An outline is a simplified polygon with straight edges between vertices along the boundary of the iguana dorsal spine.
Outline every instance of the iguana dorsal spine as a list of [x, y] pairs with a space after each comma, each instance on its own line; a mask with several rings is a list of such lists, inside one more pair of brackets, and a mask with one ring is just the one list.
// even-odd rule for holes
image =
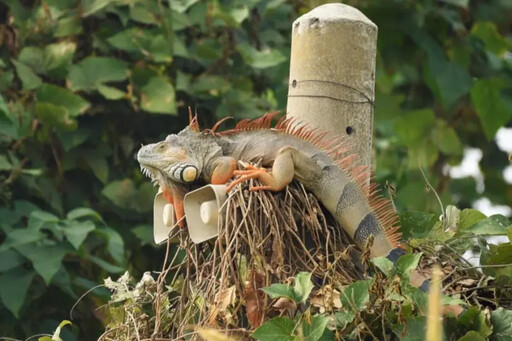
[[[177, 164], [181, 167], [195, 167], [198, 171], [198, 180], [207, 183], [226, 183], [235, 175], [241, 176], [231, 183], [228, 189], [241, 182], [253, 178], [259, 178], [265, 185], [251, 188], [253, 190], [280, 190], [294, 179], [298, 180], [319, 199], [360, 247], [364, 247], [369, 236], [373, 236], [374, 242], [370, 250], [371, 256], [384, 256], [397, 247], [401, 236], [399, 232], [398, 217], [390, 201], [380, 196], [378, 186], [374, 183], [369, 184], [367, 167], [357, 164], [357, 156], [350, 152], [352, 148], [346, 138], [334, 135], [291, 119], [281, 118], [273, 128], [271, 124], [277, 113], [268, 113], [255, 120], [243, 119], [233, 129], [217, 132], [220, 122], [210, 129], [199, 132], [197, 116], [193, 117], [190, 111], [190, 125], [178, 134], [168, 136], [165, 141], [142, 147], [138, 154], [140, 164], [171, 198], [175, 206], [182, 206], [182, 198], [190, 184], [168, 171], [175, 168]], [[246, 170], [236, 170], [238, 160], [251, 163], [260, 162], [265, 167], [272, 167], [271, 173], [250, 165]], [[177, 212], [184, 211], [178, 207]]]

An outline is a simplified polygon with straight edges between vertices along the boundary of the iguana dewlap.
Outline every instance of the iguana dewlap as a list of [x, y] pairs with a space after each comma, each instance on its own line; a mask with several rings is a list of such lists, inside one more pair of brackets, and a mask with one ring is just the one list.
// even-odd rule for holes
[[[226, 184], [234, 176], [241, 176], [229, 185], [228, 190], [238, 183], [253, 178], [258, 178], [264, 185], [250, 189], [279, 191], [294, 179], [298, 180], [320, 200], [325, 207], [338, 221], [357, 245], [363, 248], [369, 236], [373, 235], [374, 239], [370, 252], [372, 257], [385, 256], [392, 250], [397, 248], [400, 235], [398, 231], [398, 218], [389, 201], [376, 195], [376, 185], [367, 185], [367, 174], [364, 167], [353, 165], [355, 156], [351, 155], [343, 138], [330, 136], [326, 133], [297, 123], [291, 120], [280, 120], [275, 127], [271, 129], [271, 122], [275, 114], [267, 114], [256, 120], [242, 120], [234, 129], [215, 133], [218, 124], [211, 130], [199, 132], [196, 118], [191, 119], [191, 124], [178, 134], [169, 135], [164, 141], [142, 147], [138, 153], [137, 157], [143, 171], [161, 186], [168, 201], [174, 204], [178, 221], [184, 216], [182, 197], [196, 183]], [[260, 162], [263, 167], [271, 167], [270, 173], [266, 169], [247, 166], [245, 170], [237, 170], [238, 161], [253, 163]]]

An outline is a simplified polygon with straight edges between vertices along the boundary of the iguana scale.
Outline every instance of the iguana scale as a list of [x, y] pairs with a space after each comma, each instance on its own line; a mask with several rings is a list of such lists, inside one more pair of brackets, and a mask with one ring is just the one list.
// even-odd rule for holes
[[[363, 248], [370, 234], [375, 237], [370, 252], [372, 257], [385, 256], [398, 247], [400, 236], [397, 216], [389, 200], [383, 198], [377, 195], [378, 190], [375, 184], [367, 185], [368, 176], [365, 167], [355, 166], [355, 155], [351, 154], [345, 138], [332, 136], [327, 133], [292, 120], [282, 118], [272, 129], [271, 122], [277, 113], [268, 113], [257, 120], [241, 120], [234, 129], [216, 133], [220, 121], [211, 130], [199, 131], [197, 119], [190, 114], [190, 125], [177, 134], [169, 135], [164, 141], [144, 146], [139, 151], [137, 157], [143, 172], [159, 184], [167, 200], [173, 203], [178, 221], [184, 216], [183, 201], [184, 194], [195, 184], [199, 182], [215, 184], [225, 184], [235, 176], [240, 176], [228, 186], [228, 191], [241, 182], [255, 178], [259, 179], [265, 185], [249, 188], [254, 191], [259, 190], [279, 191], [294, 179], [298, 180], [319, 199], [326, 208], [337, 220], [357, 245]], [[271, 171], [246, 164], [244, 170], [237, 170], [238, 161], [249, 163], [259, 162], [264, 167], [271, 167]]]

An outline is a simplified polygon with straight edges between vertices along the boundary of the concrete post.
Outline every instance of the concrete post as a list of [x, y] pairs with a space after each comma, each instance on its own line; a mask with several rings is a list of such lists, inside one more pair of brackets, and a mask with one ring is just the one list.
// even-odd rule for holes
[[373, 118], [377, 26], [358, 10], [350, 6], [338, 3], [321, 5], [293, 22], [287, 116], [296, 118], [311, 125], [346, 136], [354, 145], [354, 152], [359, 153], [358, 164], [371, 166]]

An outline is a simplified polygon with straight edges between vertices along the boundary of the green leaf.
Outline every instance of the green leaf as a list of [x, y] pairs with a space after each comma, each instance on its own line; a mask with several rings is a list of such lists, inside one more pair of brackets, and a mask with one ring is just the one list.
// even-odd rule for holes
[[35, 275], [34, 270], [28, 270], [22, 267], [18, 267], [5, 272], [0, 273], [0, 298], [7, 309], [12, 312], [15, 317], [18, 318], [20, 309], [24, 302], [28, 292], [28, 289]]
[[[449, 108], [453, 106], [460, 97], [468, 93], [471, 88], [473, 82], [471, 77], [467, 71], [461, 66], [453, 62], [448, 61], [441, 46], [437, 42], [434, 38], [429, 35], [426, 30], [422, 30], [417, 25], [403, 25], [403, 27], [426, 52], [428, 57], [428, 63], [424, 64], [424, 70], [426, 74], [427, 83], [435, 94], [440, 98], [445, 108]], [[428, 79], [432, 80], [429, 83]]]
[[194, 80], [192, 84], [188, 89], [184, 89], [184, 91], [194, 94], [205, 93], [212, 95], [219, 95], [225, 91], [230, 88], [231, 85], [224, 79], [218, 76], [204, 75]]
[[0, 112], [3, 112], [5, 114], [9, 114], [9, 111], [6, 103], [4, 99], [0, 93]]
[[176, 108], [174, 87], [169, 83], [167, 79], [163, 77], [152, 77], [149, 81], [141, 90], [141, 108], [149, 112], [154, 113], [176, 114]]
[[7, 250], [9, 248], [13, 248], [40, 240], [44, 238], [46, 234], [44, 234], [38, 230], [34, 229], [19, 228], [15, 229], [8, 234], [6, 238], [0, 246], [0, 252]]
[[311, 280], [311, 273], [307, 272], [299, 272], [295, 277], [294, 291], [296, 296], [299, 300], [298, 302], [305, 302], [308, 298], [314, 286]]
[[137, 189], [131, 179], [124, 179], [111, 182], [102, 189], [102, 194], [113, 202], [118, 207], [126, 209], [135, 210], [138, 212], [147, 212], [152, 210], [153, 206], [153, 199], [156, 191], [150, 182], [146, 182]]
[[10, 170], [12, 169], [12, 165], [4, 155], [0, 155], [0, 171], [6, 170]]
[[58, 20], [57, 27], [53, 36], [57, 38], [64, 37], [79, 34], [82, 32], [82, 27], [81, 22], [79, 18], [75, 16], [71, 16], [66, 18], [62, 18]]
[[454, 129], [448, 125], [445, 121], [437, 119], [434, 131], [432, 129], [431, 138], [442, 153], [449, 154], [462, 155], [462, 145]]
[[37, 97], [39, 102], [45, 102], [50, 103], [56, 106], [64, 107], [69, 115], [73, 117], [77, 116], [83, 113], [90, 107], [90, 103], [85, 100], [81, 97], [64, 88], [59, 87], [54, 85], [46, 83], [40, 87], [37, 92]]
[[469, 0], [445, 0], [445, 2], [454, 6], [457, 6], [463, 8], [467, 8], [469, 4]]
[[109, 168], [108, 163], [106, 157], [98, 153], [85, 153], [85, 159], [87, 163], [90, 167], [95, 176], [103, 183], [105, 184], [108, 180]]
[[68, 78], [68, 87], [74, 91], [83, 90], [87, 91], [94, 90], [100, 85], [107, 82], [112, 82], [125, 80], [127, 77], [127, 64], [121, 60], [105, 57], [88, 57], [80, 62], [79, 64], [71, 65]]
[[82, 8], [82, 16], [85, 17], [89, 16], [101, 10], [108, 5], [111, 0], [82, 0], [81, 4]]
[[91, 131], [83, 129], [77, 129], [76, 131], [70, 132], [59, 130], [56, 133], [60, 141], [63, 148], [66, 152], [80, 145], [86, 141], [91, 135]]
[[322, 336], [326, 328], [329, 321], [329, 317], [322, 315], [315, 315], [311, 317], [311, 325], [305, 320], [303, 320], [302, 325], [302, 330], [304, 338], [304, 341], [318, 341]]
[[494, 310], [496, 311], [491, 312], [491, 323], [493, 327], [493, 332], [491, 336], [491, 341], [512, 341], [512, 310], [506, 310], [501, 307]]
[[[481, 263], [485, 265], [493, 265], [508, 264], [512, 263], [512, 243], [504, 243], [496, 245], [492, 244], [489, 245], [490, 251], [486, 255], [481, 257]], [[508, 268], [512, 268], [509, 264]]]
[[112, 100], [118, 100], [126, 97], [127, 95], [126, 93], [116, 88], [103, 85], [99, 84], [97, 88], [101, 95], [107, 99]]
[[429, 136], [436, 122], [434, 112], [430, 109], [421, 109], [423, 110], [418, 110], [407, 113], [401, 116], [396, 120], [395, 127], [396, 133], [403, 143], [410, 147], [425, 142], [425, 137]]
[[468, 72], [461, 66], [453, 62], [446, 62], [438, 66], [436, 61], [430, 63], [432, 69], [436, 77], [436, 81], [439, 89], [439, 95], [445, 107], [449, 108], [453, 106], [460, 97], [468, 93], [472, 86], [472, 79]]
[[251, 336], [258, 340], [263, 341], [274, 341], [278, 340], [283, 341], [294, 341], [295, 337], [291, 334], [294, 331], [295, 325], [294, 321], [286, 317], [276, 317], [269, 320], [254, 331], [254, 332]]
[[382, 257], [378, 257], [371, 259], [372, 263], [383, 272], [386, 276], [390, 276], [393, 271], [395, 267], [392, 261], [391, 261], [387, 258], [383, 256]]
[[61, 220], [58, 217], [50, 213], [44, 211], [38, 210], [36, 210], [29, 213], [28, 227], [32, 228], [33, 229], [38, 229], [42, 228], [45, 224], [50, 223], [57, 223]]
[[[8, 116], [6, 112], [4, 112], [0, 111], [0, 136], [4, 136], [12, 138], [18, 138], [18, 133], [16, 128], [12, 121]], [[1, 96], [0, 99], [0, 105], [2, 101], [2, 100]]]
[[507, 87], [508, 82], [501, 78], [489, 78], [487, 79], [480, 79], [476, 81], [471, 91], [471, 99], [484, 130], [485, 134], [489, 141], [493, 139], [497, 130], [508, 122], [512, 117], [512, 112], [503, 101], [501, 95], [501, 90]]
[[130, 18], [135, 21], [144, 24], [155, 24], [158, 22], [153, 13], [148, 10], [146, 6], [137, 4], [133, 6], [130, 6], [129, 11]]
[[93, 231], [96, 227], [93, 222], [89, 221], [85, 221], [81, 222], [78, 221], [68, 222], [67, 227], [63, 227], [63, 232], [69, 242], [73, 245], [76, 250], [78, 250], [89, 233], [89, 232]]
[[334, 341], [335, 339], [335, 337], [334, 332], [327, 328], [323, 330], [325, 331], [324, 332], [318, 341]]
[[133, 54], [133, 57], [139, 59], [143, 58], [150, 59], [156, 62], [171, 62], [173, 55], [173, 46], [178, 40], [178, 48], [179, 46], [179, 41], [178, 37], [173, 37], [174, 42], [162, 34], [157, 33], [153, 30], [146, 30], [139, 28], [131, 28], [120, 32], [106, 40], [112, 45], [117, 48]]
[[422, 253], [417, 253], [415, 254], [409, 254], [401, 256], [397, 262], [397, 273], [399, 274], [400, 278], [404, 280], [408, 280], [409, 278], [409, 274], [411, 270], [416, 269], [422, 256]]
[[467, 208], [469, 209], [463, 209], [460, 214], [460, 220], [458, 230], [460, 231], [464, 230], [473, 225], [487, 218], [487, 216], [479, 211], [475, 209]]
[[23, 245], [16, 248], [19, 252], [32, 261], [33, 266], [36, 271], [44, 280], [47, 285], [51, 283], [53, 277], [58, 271], [61, 265], [64, 256], [72, 250], [65, 244], [58, 244], [56, 245], [40, 245], [36, 247], [33, 245]]
[[1, 273], [19, 266], [20, 265], [26, 262], [26, 259], [19, 254], [19, 253], [14, 250], [9, 249], [0, 253], [0, 273]]
[[47, 74], [55, 77], [59, 79], [64, 79], [67, 74], [68, 67], [72, 62], [73, 58], [76, 48], [76, 43], [68, 41], [63, 41], [61, 42], [47, 45], [44, 50], [43, 55], [43, 69], [41, 70], [43, 74]]
[[77, 129], [77, 122], [69, 117], [69, 112], [65, 107], [59, 106], [49, 103], [40, 102], [35, 105], [35, 111], [38, 116], [44, 123], [66, 131], [71, 131]]
[[348, 324], [352, 323], [355, 317], [355, 313], [351, 311], [340, 311], [335, 313], [336, 326], [342, 328], [340, 329], [344, 329]]
[[425, 315], [429, 312], [427, 311], [428, 301], [428, 294], [422, 290], [411, 286], [406, 286], [403, 288], [403, 292], [404, 296], [410, 298], [418, 310], [421, 315]]
[[403, 239], [406, 240], [413, 238], [422, 238], [428, 235], [432, 229], [434, 225], [438, 220], [437, 215], [414, 211], [410, 211], [400, 214], [400, 224], [401, 226], [400, 231], [403, 235]]
[[428, 167], [433, 166], [435, 162], [438, 158], [438, 150], [431, 140], [427, 140], [420, 144], [413, 145], [409, 146], [408, 151], [408, 166], [411, 170], [420, 168], [420, 166], [424, 168]]
[[273, 284], [269, 287], [265, 287], [261, 289], [263, 291], [268, 294], [271, 298], [285, 297], [293, 301], [297, 302], [301, 302], [301, 298], [296, 296], [296, 294], [294, 288], [289, 285], [285, 284], [278, 283], [274, 284]]
[[275, 49], [269, 50], [259, 51], [247, 44], [241, 44], [237, 46], [237, 49], [246, 64], [256, 69], [263, 69], [276, 66], [284, 63], [287, 59], [279, 50]]
[[369, 295], [369, 291], [372, 285], [372, 280], [361, 280], [353, 283], [346, 287], [344, 291], [340, 295], [342, 305], [346, 310], [350, 311], [355, 314], [356, 313], [364, 310], [365, 309], [370, 297]]
[[38, 88], [43, 83], [40, 77], [36, 75], [32, 69], [24, 64], [13, 60], [13, 64], [15, 65], [18, 76], [21, 79], [24, 90], [32, 90]]
[[507, 52], [511, 48], [511, 44], [507, 38], [500, 35], [497, 28], [495, 23], [491, 22], [476, 22], [471, 29], [471, 34], [477, 37], [483, 41], [487, 49], [496, 55], [500, 56]]
[[484, 312], [476, 307], [470, 307], [459, 315], [456, 322], [458, 326], [462, 326], [466, 330], [470, 330], [478, 332], [480, 336], [486, 339], [492, 334], [492, 328]]
[[20, 52], [18, 58], [18, 62], [23, 64], [31, 69], [33, 72], [41, 74], [45, 72], [44, 65], [44, 52], [41, 48], [34, 46], [25, 46]]
[[72, 220], [76, 220], [82, 218], [87, 218], [91, 217], [96, 219], [99, 222], [104, 222], [100, 214], [92, 209], [84, 207], [80, 207], [82, 208], [76, 208], [68, 212], [67, 217], [67, 219]]
[[511, 224], [509, 219], [502, 215], [495, 214], [476, 223], [460, 231], [457, 235], [470, 234], [483, 236], [500, 235], [507, 235], [507, 231]]
[[60, 289], [70, 297], [75, 300], [79, 299], [77, 295], [74, 291], [72, 286], [70, 274], [63, 264], [53, 278], [52, 283], [52, 285], [54, 285]]
[[424, 341], [426, 332], [426, 317], [422, 316], [417, 317], [409, 318], [404, 325], [400, 324], [394, 325], [392, 328], [393, 333], [402, 341]]
[[175, 1], [172, 6], [174, 11], [175, 11], [179, 14], [183, 14], [184, 13], [193, 5], [198, 2], [200, 1], [198, 0], [182, 0], [178, 1]]
[[242, 7], [234, 8], [224, 8], [218, 7], [214, 13], [215, 18], [218, 18], [224, 21], [228, 26], [233, 27], [239, 27], [244, 20], [248, 18], [249, 14], [249, 9], [246, 5]]
[[126, 208], [127, 209], [132, 208], [132, 199], [136, 194], [136, 189], [134, 184], [131, 179], [125, 179], [120, 181], [113, 181], [103, 188], [102, 194], [109, 199], [116, 205], [122, 208]]
[[88, 259], [93, 263], [99, 266], [103, 269], [107, 271], [109, 273], [120, 273], [125, 271], [125, 269], [107, 262], [100, 258], [93, 256], [89, 256]]
[[124, 260], [124, 242], [120, 234], [115, 230], [111, 228], [106, 227], [100, 231], [108, 238], [107, 249], [112, 257], [118, 264], [122, 264]]
[[483, 337], [477, 332], [475, 331], [468, 331], [464, 336], [460, 337], [457, 341], [484, 341], [487, 339]]
[[132, 233], [139, 239], [142, 244], [151, 245], [155, 244], [154, 243], [154, 238], [153, 233], [152, 226], [146, 225], [139, 225], [132, 229], [131, 230]]
[[4, 135], [13, 138], [17, 138], [18, 136], [17, 130], [10, 117], [10, 112], [7, 105], [0, 92], [0, 136]]
[[61, 330], [64, 326], [69, 324], [69, 325], [73, 324], [71, 322], [67, 320], [63, 320], [59, 325], [55, 331], [52, 337], [52, 340], [55, 341], [62, 341], [61, 337], [60, 339], [60, 334]]

